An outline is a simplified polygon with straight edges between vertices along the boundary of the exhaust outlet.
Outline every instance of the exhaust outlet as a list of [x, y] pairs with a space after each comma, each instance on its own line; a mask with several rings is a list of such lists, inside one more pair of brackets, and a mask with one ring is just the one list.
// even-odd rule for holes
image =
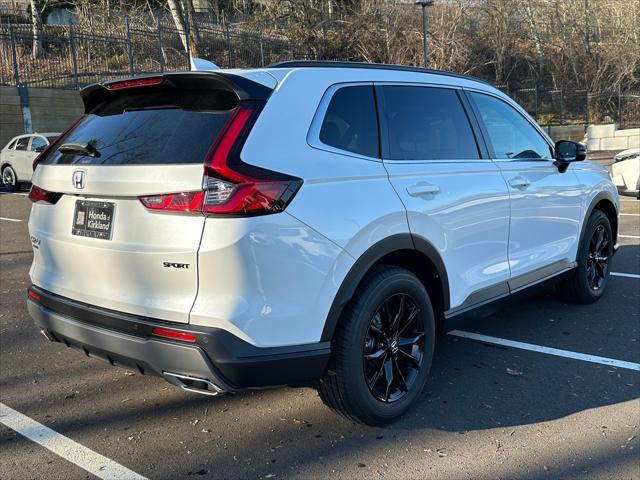
[[55, 341], [48, 332], [48, 331], [44, 329], [40, 329], [40, 333], [49, 341]]
[[224, 395], [225, 390], [208, 380], [170, 372], [163, 372], [164, 378], [169, 382], [177, 386], [183, 390], [213, 396]]

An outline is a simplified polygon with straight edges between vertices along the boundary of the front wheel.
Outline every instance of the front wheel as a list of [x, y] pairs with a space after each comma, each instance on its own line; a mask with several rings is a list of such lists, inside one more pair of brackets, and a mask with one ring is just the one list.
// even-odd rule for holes
[[7, 165], [2, 170], [2, 181], [3, 185], [7, 187], [11, 191], [15, 191], [18, 187], [18, 182], [16, 174], [14, 170], [11, 166]]
[[420, 394], [426, 382], [432, 361], [435, 336], [435, 325], [433, 309], [427, 292], [417, 277], [405, 269], [389, 266], [377, 266], [367, 277], [342, 315], [333, 346], [332, 356], [328, 370], [317, 386], [321, 399], [332, 409], [352, 420], [369, 425], [383, 425], [395, 419], [407, 411]]
[[564, 299], [576, 303], [587, 304], [595, 302], [604, 294], [609, 278], [614, 244], [611, 226], [607, 216], [601, 210], [595, 210], [588, 220], [584, 235], [579, 248], [577, 261], [578, 265], [572, 277], [557, 285], [559, 292]]

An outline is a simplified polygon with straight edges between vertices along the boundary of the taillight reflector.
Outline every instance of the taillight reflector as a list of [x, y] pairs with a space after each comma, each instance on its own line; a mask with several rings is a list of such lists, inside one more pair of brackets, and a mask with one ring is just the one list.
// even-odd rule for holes
[[34, 203], [38, 202], [42, 202], [51, 204], [55, 204], [59, 200], [62, 195], [61, 193], [51, 192], [45, 190], [41, 188], [34, 184], [32, 184], [29, 194], [28, 198]]
[[36, 301], [40, 301], [41, 297], [40, 295], [31, 290], [28, 290], [27, 293], [28, 297]]
[[201, 212], [202, 202], [204, 195], [204, 191], [198, 191], [196, 192], [187, 192], [148, 196], [140, 198], [141, 202], [148, 208], [154, 210], [180, 211], [185, 212]]
[[159, 85], [164, 81], [163, 77], [148, 77], [144, 78], [136, 79], [120, 81], [114, 83], [110, 83], [105, 85], [109, 90], [121, 90], [121, 89], [145, 86]]
[[192, 334], [188, 333], [174, 330], [159, 328], [152, 328], [152, 334], [154, 335], [171, 339], [184, 341], [191, 342], [196, 342], [196, 337]]

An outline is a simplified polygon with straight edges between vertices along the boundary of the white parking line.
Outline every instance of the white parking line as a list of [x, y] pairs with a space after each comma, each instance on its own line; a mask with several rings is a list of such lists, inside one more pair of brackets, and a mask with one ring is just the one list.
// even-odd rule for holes
[[640, 216], [640, 214], [630, 213], [621, 213], [618, 215], [623, 216]]
[[640, 275], [636, 274], [625, 273], [619, 272], [611, 272], [611, 276], [625, 277], [630, 278], [640, 279]]
[[13, 222], [23, 222], [23, 220], [10, 218], [2, 217], [0, 217], [0, 220], [8, 221]]
[[632, 370], [640, 371], [640, 364], [603, 357], [580, 353], [526, 343], [515, 341], [458, 330], [448, 332], [449, 335], [495, 344], [531, 351], [589, 362]]
[[28, 196], [28, 193], [24, 193], [10, 192], [0, 192], [0, 195], [13, 195], [24, 196]]
[[620, 235], [619, 233], [618, 237], [621, 238], [625, 238], [640, 239], [640, 236], [628, 235]]
[[68, 461], [74, 464], [101, 479], [118, 480], [146, 480], [146, 478], [64, 436], [26, 416], [0, 402], [0, 422], [6, 426]]

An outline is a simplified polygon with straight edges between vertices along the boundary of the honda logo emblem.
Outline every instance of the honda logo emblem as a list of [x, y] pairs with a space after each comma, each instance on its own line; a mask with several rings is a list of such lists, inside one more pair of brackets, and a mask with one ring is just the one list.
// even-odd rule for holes
[[83, 189], [85, 184], [85, 176], [86, 172], [83, 170], [75, 170], [73, 173], [72, 179], [72, 183], [75, 189]]

